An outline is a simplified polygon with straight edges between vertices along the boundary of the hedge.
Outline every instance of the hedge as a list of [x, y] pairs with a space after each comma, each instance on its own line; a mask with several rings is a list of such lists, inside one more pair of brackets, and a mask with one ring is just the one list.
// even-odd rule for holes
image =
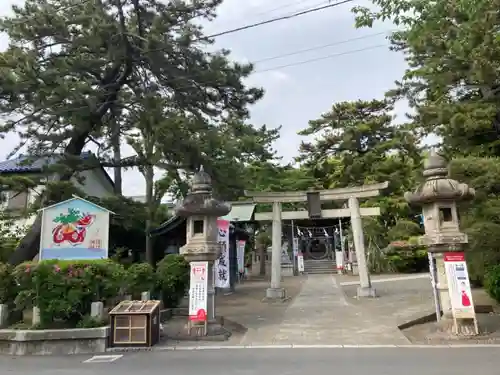
[[485, 289], [490, 296], [498, 302], [500, 303], [500, 265], [496, 265], [489, 268], [486, 273], [484, 277], [484, 285]]
[[189, 283], [189, 265], [181, 255], [169, 255], [159, 262], [156, 272], [151, 265], [144, 263], [133, 264], [126, 269], [123, 265], [111, 260], [79, 261], [48, 261], [24, 263], [16, 267], [0, 263], [0, 303], [10, 304], [13, 311], [13, 315], [19, 317], [20, 313], [36, 306], [40, 309], [40, 324], [38, 328], [62, 328], [95, 326], [100, 323], [89, 317], [92, 302], [100, 301], [109, 306], [113, 304], [119, 296], [129, 295], [138, 300], [142, 291], [158, 292], [169, 307], [175, 307], [184, 295]]

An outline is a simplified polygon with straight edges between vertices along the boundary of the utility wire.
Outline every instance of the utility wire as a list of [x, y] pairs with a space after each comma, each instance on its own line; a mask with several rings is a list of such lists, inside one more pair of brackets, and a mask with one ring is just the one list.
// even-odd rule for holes
[[285, 4], [277, 7], [266, 10], [263, 11], [258, 13], [252, 14], [249, 16], [254, 17], [259, 16], [266, 15], [273, 12], [287, 8], [289, 8], [296, 5], [301, 5], [301, 3], [305, 3], [311, 0], [297, 0], [290, 3]]
[[378, 45], [371, 46], [356, 50], [348, 51], [340, 53], [324, 56], [317, 58], [302, 61], [283, 65], [261, 70], [255, 70], [254, 74], [272, 71], [290, 67], [302, 65], [310, 63], [342, 56], [348, 55], [365, 51], [379, 48], [383, 47], [387, 47], [387, 43]]
[[302, 54], [303, 53], [310, 52], [326, 48], [343, 44], [349, 43], [353, 41], [362, 40], [373, 37], [386, 34], [389, 32], [380, 32], [353, 38], [346, 39], [344, 40], [326, 44], [318, 46], [300, 50], [295, 51], [288, 53], [277, 55], [270, 57], [252, 61], [253, 64], [257, 64], [286, 57]]
[[199, 38], [198, 40], [209, 39], [216, 38], [221, 36], [235, 33], [269, 24], [277, 22], [294, 18], [308, 14], [321, 11], [327, 9], [342, 5], [354, 1], [352, 0], [344, 0], [338, 2], [297, 12], [287, 15], [276, 17], [266, 20], [258, 22], [235, 28], [220, 32], [207, 36]]

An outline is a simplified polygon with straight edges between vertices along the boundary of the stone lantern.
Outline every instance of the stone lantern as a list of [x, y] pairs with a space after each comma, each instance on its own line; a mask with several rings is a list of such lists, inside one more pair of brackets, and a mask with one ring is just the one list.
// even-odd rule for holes
[[464, 251], [468, 239], [466, 234], [460, 231], [457, 202], [472, 199], [476, 192], [466, 184], [458, 182], [448, 177], [447, 161], [433, 150], [424, 162], [424, 174], [425, 180], [413, 193], [409, 192], [405, 193], [405, 199], [411, 204], [422, 206], [423, 221], [426, 234], [420, 238], [420, 244], [425, 245], [436, 261], [436, 288], [443, 315], [441, 319], [445, 325], [453, 320], [453, 315], [444, 262], [444, 253]]
[[214, 263], [220, 253], [220, 245], [218, 241], [218, 235], [217, 218], [228, 214], [231, 210], [231, 204], [212, 197], [212, 184], [211, 177], [201, 168], [193, 177], [190, 184], [190, 191], [180, 205], [176, 207], [175, 212], [177, 216], [186, 218], [186, 244], [180, 248], [180, 252], [189, 262], [202, 261], [208, 262], [207, 279], [207, 329], [206, 334], [215, 334], [217, 329], [215, 307], [215, 294]]

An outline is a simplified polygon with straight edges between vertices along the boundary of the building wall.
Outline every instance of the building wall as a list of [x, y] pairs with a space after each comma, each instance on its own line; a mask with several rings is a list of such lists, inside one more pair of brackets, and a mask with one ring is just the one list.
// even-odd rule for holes
[[[75, 186], [84, 191], [86, 195], [93, 196], [101, 198], [113, 196], [114, 195], [113, 186], [105, 176], [101, 169], [94, 169], [96, 170], [85, 171], [81, 174], [84, 179], [82, 184], [75, 178], [71, 179]], [[32, 225], [36, 219], [36, 215], [32, 215], [28, 217], [15, 220], [12, 226], [12, 230], [14, 233], [18, 232], [24, 228]], [[40, 185], [28, 192], [28, 204], [32, 204], [43, 191], [44, 185]], [[3, 209], [7, 202], [3, 202]]]
[[103, 171], [100, 169], [95, 169], [80, 173], [81, 178], [83, 178], [83, 184], [80, 183], [77, 178], [73, 178], [72, 181], [76, 187], [84, 191], [87, 195], [101, 198], [113, 196], [114, 195], [113, 186], [105, 176]]

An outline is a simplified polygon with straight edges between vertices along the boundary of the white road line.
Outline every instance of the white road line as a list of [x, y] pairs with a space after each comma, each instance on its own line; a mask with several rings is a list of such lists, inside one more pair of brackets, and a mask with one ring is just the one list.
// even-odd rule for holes
[[85, 363], [107, 363], [114, 362], [124, 356], [122, 355], [96, 355], [82, 362]]
[[[372, 279], [371, 282], [374, 283], [380, 283], [398, 281], [404, 281], [420, 279], [426, 279], [430, 278], [430, 274], [418, 274], [416, 275], [412, 275], [396, 277], [391, 278], [377, 279]], [[342, 286], [346, 286], [359, 285], [360, 281], [351, 281], [349, 282], [341, 282], [340, 285]]]

